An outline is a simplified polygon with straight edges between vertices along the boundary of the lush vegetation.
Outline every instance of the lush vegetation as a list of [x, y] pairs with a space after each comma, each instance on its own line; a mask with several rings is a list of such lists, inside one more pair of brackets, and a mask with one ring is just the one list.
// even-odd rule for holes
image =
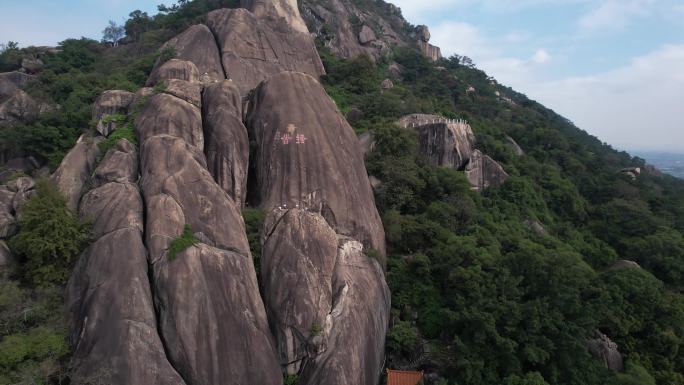
[[[376, 190], [376, 202], [382, 214], [389, 246], [387, 278], [392, 292], [393, 321], [387, 344], [389, 367], [436, 370], [442, 377], [439, 384], [684, 384], [684, 297], [680, 291], [684, 261], [681, 214], [684, 203], [684, 183], [673, 178], [643, 174], [635, 181], [617, 172], [625, 166], [644, 166], [644, 161], [616, 151], [539, 104], [495, 82], [464, 57], [455, 57], [432, 64], [411, 49], [398, 50], [376, 66], [366, 57], [344, 62], [327, 54], [321, 46], [328, 75], [323, 81], [340, 108], [356, 118], [351, 121], [358, 132], [372, 130], [377, 145], [367, 159], [367, 170], [383, 182]], [[417, 152], [416, 133], [392, 124], [401, 115], [419, 112], [466, 118], [476, 132], [478, 147], [498, 160], [511, 176], [504, 185], [480, 195], [472, 192], [463, 174], [450, 169], [429, 167]], [[600, 331], [615, 341], [626, 358], [626, 372], [616, 375], [590, 356], [585, 343]], [[393, 60], [404, 68], [393, 89], [381, 91], [379, 82], [390, 76], [387, 65]], [[638, 262], [642, 268], [610, 269], [619, 258]], [[519, 156], [507, 145], [508, 135], [520, 143], [527, 155]], [[532, 221], [544, 226], [545, 232], [532, 231]], [[476, 93], [465, 92], [472, 85]]]
[[89, 226], [81, 222], [67, 207], [66, 202], [55, 186], [46, 181], [39, 181], [36, 187], [36, 195], [24, 205], [20, 212], [20, 231], [9, 243], [19, 259], [20, 268], [11, 274], [6, 271], [0, 271], [0, 384], [45, 384], [50, 378], [58, 382], [68, 374], [66, 363], [69, 351], [66, 335], [62, 291], [73, 264], [87, 243], [89, 235]]
[[167, 252], [167, 256], [169, 261], [174, 261], [178, 254], [195, 245], [199, 242], [195, 237], [190, 225], [186, 224], [181, 235], [171, 241]]

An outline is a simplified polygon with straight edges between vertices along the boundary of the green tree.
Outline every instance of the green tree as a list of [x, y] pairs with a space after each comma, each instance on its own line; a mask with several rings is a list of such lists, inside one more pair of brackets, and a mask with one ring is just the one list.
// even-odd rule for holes
[[36, 186], [36, 195], [25, 204], [20, 211], [19, 232], [10, 242], [11, 249], [23, 258], [25, 275], [27, 280], [37, 286], [65, 283], [70, 273], [70, 267], [88, 242], [89, 236], [89, 225], [80, 221], [76, 215], [68, 209], [65, 199], [59, 191], [56, 186], [45, 180], [39, 180]]

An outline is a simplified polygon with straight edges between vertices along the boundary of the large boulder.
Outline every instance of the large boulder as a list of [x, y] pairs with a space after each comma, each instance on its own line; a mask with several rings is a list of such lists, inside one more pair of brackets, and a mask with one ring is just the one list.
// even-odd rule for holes
[[587, 348], [594, 358], [600, 361], [608, 368], [616, 372], [621, 372], [624, 370], [623, 359], [621, 354], [618, 349], [618, 345], [603, 333], [597, 332], [597, 338], [587, 341]]
[[134, 145], [125, 139], [120, 139], [107, 153], [93, 174], [92, 179], [92, 187], [96, 188], [110, 182], [125, 183], [135, 183], [138, 178], [138, 161], [137, 150]]
[[[197, 142], [202, 138], [202, 121], [199, 108], [170, 95], [154, 95], [135, 122], [141, 148], [141, 183], [146, 205], [146, 244], [149, 253], [159, 328], [170, 361], [188, 384], [250, 384], [279, 385], [282, 379], [258, 286], [239, 206], [214, 179], [207, 169], [205, 156]], [[171, 243], [183, 233], [188, 225], [197, 242], [173, 255], [169, 250]], [[177, 106], [183, 106], [180, 115]]]
[[208, 169], [216, 181], [233, 199], [235, 203], [244, 206], [246, 197], [249, 153], [249, 141], [247, 130], [242, 122], [242, 102], [238, 88], [230, 81], [226, 80], [206, 87], [203, 93], [203, 112], [205, 143], [205, 152]]
[[14, 95], [17, 91], [23, 88], [30, 82], [35, 79], [35, 76], [24, 73], [23, 72], [13, 71], [14, 72], [0, 73], [0, 103], [6, 100], [10, 97]]
[[[250, 104], [247, 121], [250, 134], [256, 142], [256, 176], [260, 206], [268, 213], [264, 226], [261, 276], [263, 280], [263, 293], [272, 329], [276, 336], [280, 362], [288, 373], [300, 373], [300, 384], [375, 384], [380, 375], [384, 354], [384, 341], [389, 317], [390, 299], [381, 264], [385, 253], [384, 232], [376, 209], [359, 142], [354, 133], [316, 79], [305, 74], [285, 72], [273, 76], [258, 87]], [[380, 260], [368, 257], [363, 252], [364, 248], [377, 249]]]
[[389, 316], [390, 296], [379, 261], [365, 255], [359, 242], [338, 235], [320, 214], [300, 209], [276, 209], [268, 216], [264, 230], [267, 235], [264, 241], [262, 272], [263, 291], [272, 326], [278, 342], [279, 356], [288, 373], [300, 373], [300, 384], [376, 384], [382, 367], [384, 354], [384, 342]]
[[376, 61], [392, 51], [390, 47], [398, 46], [403, 47], [413, 43], [404, 28], [405, 23], [398, 8], [388, 2], [373, 2], [373, 7], [380, 8], [377, 12], [367, 12], [366, 5], [361, 2], [342, 0], [329, 0], [325, 1], [311, 0], [302, 0], [301, 4], [302, 14], [311, 32], [325, 42], [325, 46], [336, 56], [351, 59], [361, 55], [365, 55]]
[[202, 85], [199, 83], [176, 79], [163, 80], [163, 91], [161, 92], [174, 96], [187, 102], [197, 107], [201, 107], [202, 100], [201, 96], [202, 90]]
[[464, 171], [473, 189], [479, 192], [491, 187], [503, 184], [507, 180], [508, 175], [500, 164], [490, 157], [475, 148], [476, 139], [471, 127], [467, 122], [459, 119], [448, 119], [437, 115], [419, 114], [411, 114], [401, 118], [397, 124], [405, 128], [413, 129], [418, 132], [420, 154], [425, 157], [428, 163], [434, 166], [443, 166], [453, 168], [460, 171]]
[[[201, 82], [213, 82], [225, 79], [225, 74], [222, 66], [218, 48], [214, 36], [206, 25], [200, 24], [190, 27], [182, 33], [168, 41], [161, 49], [162, 53], [165, 49], [173, 49], [175, 52], [175, 58], [194, 63], [198, 70], [199, 75]], [[156, 63], [159, 66], [164, 63]]]
[[430, 32], [427, 26], [423, 25], [417, 26], [415, 31], [416, 37], [416, 43], [422, 54], [432, 61], [436, 61], [442, 58], [441, 52], [440, 48], [433, 45], [429, 43], [431, 36]]
[[470, 126], [462, 122], [450, 123], [445, 123], [433, 123], [420, 126], [418, 131], [419, 135], [419, 143], [420, 153], [427, 157], [430, 164], [437, 166], [447, 166], [458, 169], [462, 169], [469, 161], [473, 157], [475, 140], [474, 134]]
[[428, 162], [435, 166], [445, 166], [462, 170], [472, 157], [476, 141], [474, 133], [469, 125], [462, 120], [454, 119], [447, 119], [437, 115], [419, 114], [411, 114], [401, 118], [397, 123], [402, 127], [414, 129], [418, 132], [420, 153], [427, 158]]
[[[185, 383], [168, 361], [163, 345], [158, 333], [148, 274], [147, 252], [143, 243], [143, 202], [136, 185], [129, 182], [137, 177], [137, 163], [134, 156], [123, 159], [114, 154], [124, 151], [135, 152], [135, 148], [123, 139], [117, 146], [109, 151], [96, 171], [102, 184], [84, 196], [80, 205], [80, 217], [93, 221], [93, 236], [97, 240], [86, 249], [75, 267], [67, 287], [66, 296], [69, 313], [70, 337], [73, 349], [72, 364], [74, 368], [72, 380], [122, 385], [127, 384], [174, 384], [181, 385]], [[102, 172], [122, 167], [118, 173]]]
[[30, 74], [35, 74], [41, 72], [44, 66], [44, 64], [42, 60], [38, 58], [32, 57], [27, 57], [22, 59], [21, 66], [24, 71]]
[[97, 158], [100, 152], [98, 144], [102, 141], [102, 137], [93, 138], [84, 134], [78, 140], [76, 144], [67, 154], [62, 161], [60, 165], [51, 178], [55, 183], [67, 200], [67, 205], [72, 211], [76, 211], [85, 185], [94, 170]]
[[143, 108], [135, 123], [136, 127], [145, 127], [145, 130], [138, 130], [138, 138], [141, 145], [150, 137], [160, 134], [175, 136], [182, 139], [189, 144], [194, 146], [201, 150], [204, 148], [204, 139], [201, 114], [199, 108], [177, 97], [164, 93], [152, 95]]
[[269, 210], [281, 206], [289, 208], [302, 207], [322, 214], [338, 234], [349, 236], [362, 242], [365, 247], [376, 249], [383, 257], [385, 252], [385, 239], [382, 224], [376, 208], [358, 139], [332, 100], [315, 78], [301, 73], [286, 72], [276, 75], [262, 83], [256, 91], [247, 116], [247, 125], [257, 145], [256, 161], [258, 192], [261, 206]]
[[365, 25], [363, 25], [360, 32], [359, 33], [359, 42], [364, 45], [365, 45], [377, 40], [377, 38], [374, 32], [369, 26]]
[[146, 82], [146, 86], [153, 86], [161, 81], [171, 79], [177, 79], [192, 82], [200, 82], [200, 74], [196, 65], [190, 61], [175, 59], [171, 59], [155, 67], [155, 68]]
[[108, 90], [103, 92], [93, 104], [92, 120], [97, 123], [96, 130], [106, 137], [117, 128], [118, 122], [114, 119], [106, 117], [116, 115], [126, 115], [135, 95], [131, 92], [120, 90]]
[[241, 6], [247, 9], [260, 18], [277, 21], [282, 20], [293, 30], [302, 33], [309, 34], [308, 29], [300, 14], [297, 0], [241, 0]]
[[223, 66], [227, 76], [234, 81], [240, 90], [242, 95], [245, 95], [262, 81], [275, 74], [285, 71], [294, 71], [303, 72], [316, 77], [324, 74], [324, 68], [315, 47], [314, 42], [310, 34], [294, 30], [288, 23], [259, 18], [245, 9], [221, 9], [209, 12], [207, 24], [217, 38], [222, 59]]
[[6, 100], [0, 104], [0, 124], [9, 124], [19, 122], [29, 122], [35, 120], [41, 112], [41, 105], [32, 98], [32, 97], [22, 90], [18, 90]]
[[505, 182], [509, 176], [505, 171], [502, 166], [490, 157], [484, 154], [480, 150], [475, 150], [472, 155], [468, 164], [465, 170], [468, 179], [475, 191], [482, 191], [490, 187], [499, 186]]

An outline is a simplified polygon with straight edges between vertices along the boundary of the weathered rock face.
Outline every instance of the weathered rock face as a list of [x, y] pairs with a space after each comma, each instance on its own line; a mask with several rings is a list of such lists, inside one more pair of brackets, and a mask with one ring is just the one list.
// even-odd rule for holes
[[129, 107], [133, 100], [134, 94], [130, 92], [121, 90], [109, 90], [104, 92], [95, 102], [93, 107], [92, 120], [98, 122], [96, 128], [99, 133], [106, 137], [117, 128], [117, 122], [111, 119], [107, 119], [108, 116], [117, 115], [125, 115], [128, 111]]
[[16, 71], [12, 71], [14, 72], [0, 73], [0, 102], [4, 101], [13, 95], [19, 90], [26, 86], [29, 82], [35, 79], [35, 77], [31, 75]]
[[442, 57], [440, 48], [432, 45], [429, 42], [431, 35], [427, 26], [421, 25], [416, 28], [416, 33], [417, 44], [423, 55], [433, 61], [441, 59]]
[[522, 149], [514, 139], [509, 136], [506, 136], [506, 145], [518, 156], [524, 156], [525, 154], [524, 150]]
[[627, 260], [618, 260], [608, 269], [611, 270], [632, 269], [640, 269], [641, 267], [638, 263], [633, 261]]
[[199, 108], [179, 98], [168, 94], [163, 93], [152, 96], [143, 108], [135, 123], [137, 127], [145, 126], [145, 131], [139, 131], [139, 139], [140, 143], [145, 142], [149, 137], [163, 133], [169, 135], [177, 137], [196, 147], [201, 151], [204, 147], [204, 141], [201, 114]]
[[[151, 98], [135, 124], [141, 146], [141, 184], [146, 204], [146, 245], [149, 251], [160, 332], [170, 361], [188, 384], [280, 384], [282, 380], [258, 287], [238, 204], [216, 183], [207, 169], [203, 148], [202, 120], [199, 108], [174, 96], [161, 94]], [[181, 235], [184, 225], [189, 225], [201, 242], [178, 253], [172, 261], [167, 251], [172, 240]]]
[[[225, 75], [214, 36], [206, 25], [200, 24], [192, 26], [182, 33], [169, 41], [160, 49], [163, 51], [167, 48], [173, 48], [176, 54], [176, 58], [181, 60], [193, 62], [197, 67], [201, 82], [210, 82], [219, 81], [225, 79]], [[157, 63], [158, 66], [164, 63]]]
[[375, 205], [358, 140], [353, 131], [323, 88], [314, 78], [304, 74], [287, 72], [276, 75], [262, 84], [255, 92], [247, 118], [247, 124], [259, 150], [256, 159], [258, 187], [261, 207], [272, 209], [280, 206], [291, 208], [299, 206], [321, 213], [338, 234], [349, 236], [362, 242], [365, 247], [372, 248], [384, 255], [385, 247], [384, 231]]
[[22, 59], [21, 66], [23, 70], [30, 74], [35, 74], [39, 72], [43, 69], [44, 64], [43, 61], [38, 58], [33, 58], [30, 57]]
[[[214, 11], [208, 15], [207, 25], [194, 26], [166, 44], [175, 49], [178, 58], [157, 64], [146, 84], [151, 87], [127, 96], [127, 103], [97, 103], [95, 118], [131, 110], [131, 105], [141, 106], [135, 125], [140, 150], [124, 139], [116, 143], [93, 172], [97, 140], [82, 138], [53, 176], [73, 207], [80, 205], [80, 215], [91, 220], [96, 241], [84, 252], [69, 283], [67, 292], [76, 379], [91, 378], [113, 384], [235, 384], [282, 385], [282, 372], [299, 373], [301, 384], [377, 384], [382, 365], [391, 298], [384, 277], [385, 236], [373, 198], [358, 139], [316, 78], [325, 71], [294, 0], [244, 1], [245, 9]], [[248, 132], [256, 145], [254, 199], [267, 213], [264, 229], [262, 268], [264, 296], [262, 300], [240, 210], [245, 205], [250, 144]], [[182, 250], [169, 250], [188, 227], [193, 233], [193, 244]], [[244, 97], [258, 85], [247, 105], [248, 113], [243, 113]], [[363, 249], [376, 249], [379, 260], [367, 256]], [[87, 179], [92, 190], [80, 198]]]
[[204, 133], [206, 142], [205, 151], [208, 169], [216, 181], [231, 197], [235, 203], [244, 207], [246, 196], [249, 150], [249, 142], [247, 130], [242, 122], [242, 103], [239, 90], [231, 81], [226, 80], [206, 87], [203, 93], [204, 104], [203, 109]]
[[281, 19], [295, 31], [308, 34], [309, 30], [301, 16], [299, 10], [297, 0], [241, 0], [241, 6], [252, 12], [255, 15], [260, 18], [275, 20]]
[[148, 79], [146, 85], [149, 86], [153, 86], [159, 82], [159, 81], [171, 79], [177, 79], [192, 82], [198, 82], [200, 76], [198, 68], [193, 62], [184, 60], [175, 59], [171, 59], [166, 62], [156, 67]]
[[41, 112], [41, 105], [25, 92], [21, 90], [18, 90], [6, 100], [0, 104], [0, 124], [8, 124], [18, 122], [29, 122], [35, 120]]
[[429, 164], [454, 168], [461, 171], [465, 171], [469, 181], [474, 190], [479, 191], [503, 184], [508, 177], [502, 166], [491, 158], [475, 148], [476, 138], [471, 128], [465, 121], [457, 119], [447, 119], [436, 115], [418, 114], [411, 114], [400, 119], [397, 124], [403, 127], [417, 130], [419, 139], [419, 151], [427, 160]]
[[[70, 336], [74, 350], [72, 363], [76, 371], [73, 376], [75, 380], [113, 384], [185, 384], [167, 360], [156, 326], [156, 321], [147, 271], [147, 253], [142, 239], [143, 229], [143, 205], [141, 196], [135, 184], [138, 175], [136, 149], [128, 141], [122, 140], [106, 156], [96, 171], [102, 184], [85, 195], [80, 206], [81, 217], [93, 220], [93, 235], [97, 240], [86, 250], [75, 268], [67, 288], [67, 300], [70, 322]], [[123, 153], [128, 156], [120, 157], [118, 153]], [[116, 174], [109, 172], [116, 169]]]
[[300, 373], [300, 384], [373, 384], [377, 382], [384, 354], [384, 342], [389, 316], [390, 299], [380, 262], [363, 254], [363, 247], [374, 248], [384, 257], [384, 235], [374, 202], [359, 143], [350, 127], [317, 81], [306, 74], [285, 72], [274, 76], [256, 89], [247, 120], [249, 129], [257, 145], [256, 167], [260, 204], [268, 213], [264, 228], [262, 263], [263, 292], [272, 330], [276, 336], [280, 361], [289, 373]]
[[244, 96], [262, 81], [273, 75], [283, 71], [295, 71], [302, 72], [318, 77], [325, 72], [317, 52], [312, 38], [309, 34], [293, 30], [289, 24], [268, 19], [261, 19], [245, 9], [223, 9], [209, 12], [208, 25], [216, 37], [219, 44], [223, 66], [228, 78], [233, 80]]
[[359, 33], [359, 42], [363, 45], [368, 44], [376, 40], [377, 40], [377, 38], [374, 32], [369, 26], [365, 25], [363, 25], [360, 32]]
[[472, 157], [474, 151], [475, 137], [470, 126], [461, 122], [455, 123], [432, 123], [425, 125], [419, 127], [419, 137], [420, 153], [427, 157], [430, 164], [442, 166], [448, 166], [458, 169], [462, 169], [469, 161]]
[[103, 140], [99, 137], [95, 139], [82, 134], [75, 146], [66, 155], [59, 167], [51, 177], [57, 186], [67, 199], [68, 207], [76, 212], [86, 182], [93, 171], [99, 151], [98, 144]]
[[388, 3], [373, 2], [373, 6], [382, 8], [372, 13], [365, 10], [350, 1], [338, 0], [321, 1], [311, 0], [303, 0], [302, 5], [302, 14], [311, 32], [325, 41], [325, 45], [336, 55], [348, 59], [362, 55], [366, 55], [373, 59], [377, 59], [389, 52], [392, 46], [406, 46], [413, 42], [404, 32], [404, 21], [398, 7]]
[[475, 150], [472, 155], [465, 171], [469, 181], [475, 191], [482, 191], [490, 187], [498, 186], [504, 183], [508, 177], [502, 166], [490, 157], [484, 154], [480, 150]]
[[587, 347], [589, 351], [596, 359], [601, 361], [610, 369], [617, 372], [622, 372], [624, 369], [622, 354], [618, 350], [618, 345], [605, 335], [599, 332], [597, 338], [587, 341]]

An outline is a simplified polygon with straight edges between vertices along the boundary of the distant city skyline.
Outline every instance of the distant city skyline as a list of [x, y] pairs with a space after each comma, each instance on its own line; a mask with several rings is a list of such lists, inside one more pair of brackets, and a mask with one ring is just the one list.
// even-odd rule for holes
[[[503, 84], [525, 94], [573, 121], [576, 125], [621, 150], [684, 152], [684, 120], [681, 116], [684, 76], [684, 2], [679, 0], [393, 0], [410, 23], [428, 25], [432, 33], [432, 43], [440, 47], [445, 55], [459, 54], [471, 57], [476, 65]], [[154, 15], [161, 0], [27, 0], [22, 2], [3, 2], [0, 6], [0, 42], [17, 41], [22, 45], [54, 45], [67, 38], [84, 36], [98, 40], [109, 19], [122, 24], [132, 10], [139, 9]]]

